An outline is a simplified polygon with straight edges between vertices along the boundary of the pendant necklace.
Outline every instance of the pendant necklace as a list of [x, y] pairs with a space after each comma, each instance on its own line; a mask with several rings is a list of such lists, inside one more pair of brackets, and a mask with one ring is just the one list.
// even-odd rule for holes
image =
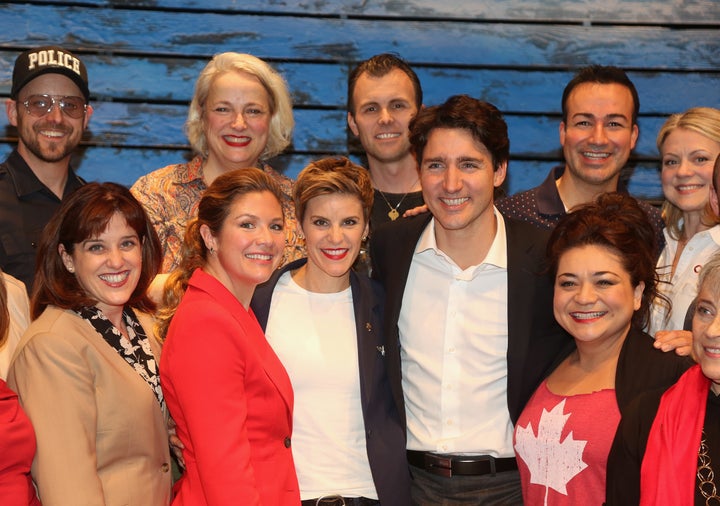
[[393, 207], [385, 195], [384, 192], [378, 189], [378, 191], [388, 206], [390, 210], [387, 214], [391, 221], [395, 221], [400, 215], [398, 209], [407, 196], [412, 190], [412, 189], [418, 181], [416, 180], [411, 187], [410, 190], [403, 195], [398, 203]]

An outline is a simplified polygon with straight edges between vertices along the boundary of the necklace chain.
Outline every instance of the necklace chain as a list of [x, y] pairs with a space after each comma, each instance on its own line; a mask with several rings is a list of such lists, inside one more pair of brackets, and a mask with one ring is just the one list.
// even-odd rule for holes
[[710, 506], [713, 504], [720, 504], [720, 497], [717, 493], [717, 488], [714, 482], [714, 472], [711, 466], [711, 459], [709, 455], [704, 431], [703, 429], [702, 438], [698, 454], [698, 463], [697, 476], [699, 483], [699, 489], [702, 495], [705, 499], [706, 506]]
[[419, 179], [411, 185], [410, 190], [403, 194], [399, 202], [393, 207], [387, 198], [382, 190], [377, 190], [380, 194], [390, 210], [387, 214], [389, 218], [393, 221], [399, 217], [399, 213], [398, 209], [402, 203], [408, 195], [412, 190]]

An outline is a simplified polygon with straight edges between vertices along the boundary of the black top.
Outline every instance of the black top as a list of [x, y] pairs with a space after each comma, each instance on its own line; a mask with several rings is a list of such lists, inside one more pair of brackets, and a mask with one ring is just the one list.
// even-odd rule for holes
[[383, 223], [392, 221], [389, 214], [392, 210], [396, 210], [399, 218], [403, 216], [404, 212], [424, 204], [423, 196], [421, 191], [410, 192], [405, 194], [388, 193], [375, 189], [370, 221], [371, 225], [371, 230]]
[[[61, 200], [39, 180], [18, 152], [14, 150], [4, 163], [0, 164], [0, 269], [24, 282], [29, 292], [34, 278], [36, 251], [43, 229], [60, 205]], [[68, 179], [64, 190], [63, 197], [67, 196], [73, 191], [83, 185], [84, 181], [69, 168]]]
[[[687, 369], [694, 363], [687, 357], [679, 358], [672, 352], [661, 354], [654, 353], [655, 358], [649, 359], [653, 353], [643, 340], [637, 339], [632, 349], [620, 360], [618, 364], [618, 373], [616, 377], [616, 391], [622, 417], [608, 457], [606, 491], [606, 506], [638, 505], [640, 498], [640, 472], [649, 434], [663, 394], [674, 382], [661, 385], [656, 381], [664, 376], [666, 382], [678, 367]], [[712, 402], [708, 402], [705, 425], [711, 450], [710, 455], [713, 463], [717, 462], [720, 469], [720, 401], [711, 393]], [[622, 373], [628, 380], [623, 382], [628, 389], [635, 383], [638, 394], [632, 399], [626, 395], [621, 399], [619, 380]], [[708, 432], [708, 420], [716, 420]], [[655, 380], [642, 379], [642, 377], [656, 376]], [[646, 390], [637, 388], [641, 382]], [[644, 347], [645, 352], [638, 352]]]

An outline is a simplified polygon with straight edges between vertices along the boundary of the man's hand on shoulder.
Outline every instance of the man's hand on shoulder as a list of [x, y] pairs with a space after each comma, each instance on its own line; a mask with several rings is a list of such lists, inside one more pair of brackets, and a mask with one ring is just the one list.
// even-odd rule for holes
[[655, 340], [654, 347], [663, 351], [666, 352], [674, 350], [677, 355], [682, 356], [691, 356], [692, 352], [692, 333], [687, 330], [666, 330], [662, 331], [658, 331], [654, 337]]
[[423, 204], [423, 205], [415, 207], [411, 209], [406, 210], [403, 214], [403, 217], [407, 218], [419, 215], [423, 213], [428, 212], [428, 208], [427, 205]]

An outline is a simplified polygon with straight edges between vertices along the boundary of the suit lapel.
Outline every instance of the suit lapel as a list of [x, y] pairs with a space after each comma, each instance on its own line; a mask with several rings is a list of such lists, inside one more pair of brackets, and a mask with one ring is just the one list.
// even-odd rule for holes
[[537, 277], [539, 273], [532, 270], [538, 268], [537, 254], [534, 250], [537, 246], [534, 238], [525, 236], [512, 220], [505, 218], [508, 261], [507, 265], [508, 285], [508, 348], [507, 357], [508, 379], [508, 389], [507, 394], [509, 411], [512, 417], [522, 396], [522, 388], [524, 371], [523, 366], [528, 359], [529, 341], [532, 334], [533, 316], [536, 305], [540, 302], [536, 300]]
[[254, 315], [250, 309], [246, 310], [243, 309], [247, 318], [247, 323], [243, 325], [247, 331], [247, 336], [256, 350], [261, 359], [262, 366], [271, 382], [275, 385], [281, 396], [284, 400], [290, 413], [292, 413], [293, 405], [293, 392], [291, 383], [286, 370], [268, 342], [261, 328]]
[[[384, 275], [388, 302], [387, 307], [388, 313], [385, 318], [396, 328], [402, 305], [402, 301], [413, 256], [419, 238], [432, 218], [429, 212], [425, 214], [402, 222], [403, 227], [398, 227], [393, 230], [395, 238], [391, 244], [385, 246], [385, 252], [387, 269]], [[390, 335], [398, 335], [396, 330]]]
[[292, 418], [293, 400], [293, 393], [290, 380], [284, 367], [266, 339], [262, 329], [252, 310], [244, 308], [241, 304], [217, 279], [198, 269], [189, 282], [207, 294], [232, 315], [245, 332], [245, 337], [250, 343], [249, 348], [255, 350], [260, 360], [262, 366], [268, 378], [275, 386], [286, 404], [290, 418]]
[[380, 349], [381, 343], [378, 338], [383, 330], [375, 326], [378, 321], [373, 316], [377, 308], [372, 305], [371, 292], [372, 288], [368, 280], [361, 280], [358, 275], [351, 271], [350, 278], [356, 328], [358, 360], [362, 403], [364, 408], [368, 405], [372, 395], [373, 379], [376, 373], [377, 361], [377, 354], [381, 352], [384, 356], [384, 348]]

